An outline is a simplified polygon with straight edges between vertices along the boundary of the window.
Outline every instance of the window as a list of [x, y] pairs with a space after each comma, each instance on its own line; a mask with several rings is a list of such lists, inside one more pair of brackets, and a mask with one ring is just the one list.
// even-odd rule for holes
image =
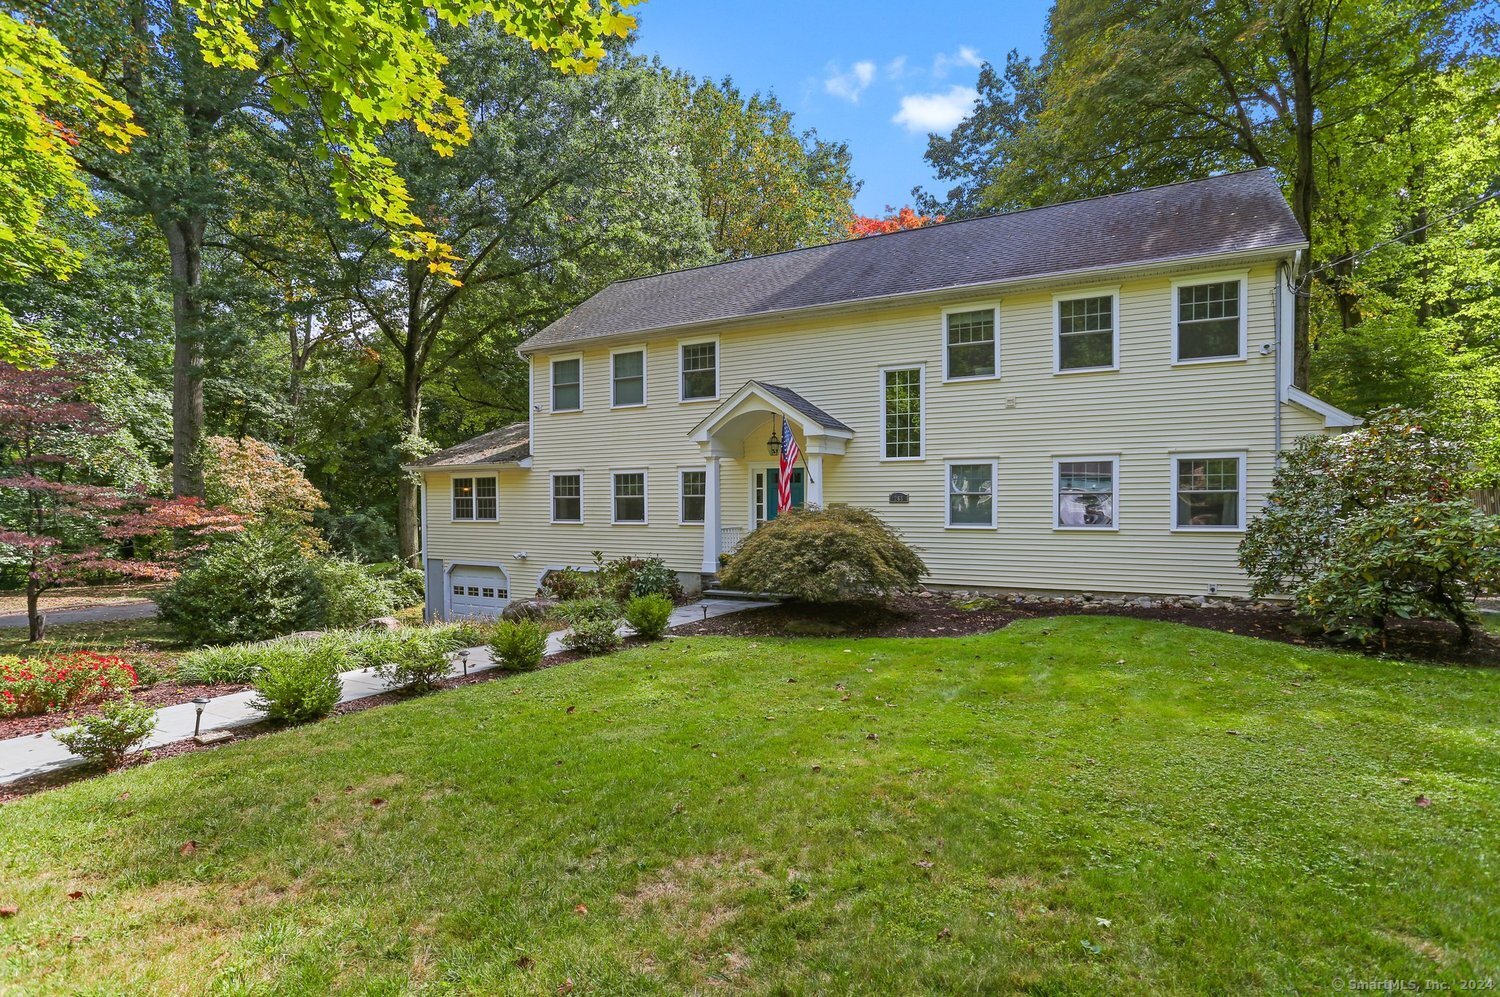
[[581, 358], [552, 361], [552, 408], [553, 412], [581, 410]]
[[1174, 333], [1177, 362], [1216, 359], [1239, 359], [1243, 357], [1243, 329], [1244, 311], [1242, 299], [1244, 284], [1242, 278], [1208, 283], [1174, 285], [1176, 295]]
[[882, 418], [884, 438], [883, 455], [885, 459], [916, 459], [922, 457], [922, 367], [886, 370], [882, 372]]
[[579, 523], [583, 521], [581, 497], [581, 474], [569, 473], [567, 474], [553, 474], [552, 479], [552, 521], [558, 523]]
[[685, 470], [680, 473], [680, 488], [681, 498], [680, 521], [685, 524], [703, 524], [706, 518], [706, 470]]
[[612, 405], [616, 407], [637, 406], [644, 405], [646, 400], [645, 389], [645, 354], [643, 350], [614, 353], [611, 358], [612, 368]]
[[996, 308], [987, 308], [979, 310], [945, 312], [946, 357], [945, 377], [949, 380], [994, 377], [998, 372], [996, 325]]
[[1241, 527], [1243, 490], [1242, 477], [1242, 459], [1237, 456], [1223, 457], [1184, 457], [1175, 459], [1175, 478], [1176, 506], [1174, 526], [1180, 529], [1208, 528], [1237, 529]]
[[456, 477], [452, 479], [452, 493], [453, 497], [452, 520], [497, 520], [497, 478], [491, 477]]
[[948, 493], [948, 526], [991, 528], [995, 525], [995, 464], [991, 462], [977, 463], [955, 463], [947, 465]]
[[1111, 293], [1092, 296], [1057, 299], [1057, 334], [1056, 357], [1058, 371], [1111, 369], [1116, 366], [1116, 294]]
[[1112, 458], [1062, 460], [1056, 461], [1056, 514], [1055, 527], [1065, 529], [1116, 529], [1115, 511], [1116, 461]]
[[614, 472], [613, 477], [613, 500], [614, 510], [613, 523], [646, 523], [646, 472]]
[[680, 350], [681, 366], [681, 400], [713, 399], [718, 396], [717, 343], [712, 341], [682, 345]]

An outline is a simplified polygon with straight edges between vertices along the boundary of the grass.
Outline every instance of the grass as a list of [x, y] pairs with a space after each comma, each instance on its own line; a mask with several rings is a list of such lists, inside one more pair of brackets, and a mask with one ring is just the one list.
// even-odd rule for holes
[[128, 620], [79, 623], [48, 623], [44, 640], [34, 643], [27, 641], [27, 628], [0, 628], [0, 653], [36, 657], [78, 649], [94, 650], [106, 653], [117, 653], [153, 661], [159, 665], [173, 661], [188, 649], [162, 621], [148, 618]]
[[1493, 976], [1500, 965], [1500, 782], [1496, 775], [1500, 672], [1381, 661], [1138, 620], [1090, 617], [1025, 621], [992, 635], [937, 640], [685, 639], [442, 694], [76, 784], [0, 808], [0, 902], [21, 908], [0, 925], [0, 992], [377, 992], [551, 993], [571, 979], [578, 993], [673, 993], [727, 986], [761, 992], [1178, 992], [1327, 989], [1334, 980], [1460, 980]]

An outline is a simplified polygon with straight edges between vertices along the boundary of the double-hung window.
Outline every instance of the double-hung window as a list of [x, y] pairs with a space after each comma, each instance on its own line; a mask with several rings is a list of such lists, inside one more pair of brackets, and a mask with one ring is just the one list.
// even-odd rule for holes
[[923, 369], [919, 367], [885, 369], [882, 373], [882, 455], [884, 459], [920, 459], [923, 455], [923, 412], [922, 385]]
[[615, 352], [611, 357], [612, 377], [612, 406], [617, 407], [640, 406], [646, 404], [645, 371], [645, 354], [643, 350]]
[[557, 473], [552, 475], [552, 521], [556, 523], [579, 523], [583, 522], [582, 501], [582, 475], [578, 473]]
[[946, 466], [948, 500], [947, 525], [951, 527], [976, 528], [993, 528], [995, 524], [995, 489], [996, 467], [994, 462], [955, 463]]
[[496, 520], [498, 516], [497, 499], [497, 478], [493, 476], [481, 477], [456, 477], [452, 479], [452, 519], [456, 521]]
[[1057, 460], [1056, 465], [1055, 518], [1054, 527], [1061, 529], [1113, 529], [1117, 528], [1116, 511], [1117, 463], [1115, 458], [1074, 458]]
[[680, 522], [684, 524], [704, 524], [706, 517], [706, 484], [707, 476], [705, 470], [682, 470], [680, 474]]
[[619, 524], [642, 524], [647, 521], [646, 508], [646, 473], [643, 471], [613, 472], [613, 522]]
[[1242, 359], [1244, 355], [1245, 333], [1245, 282], [1242, 277], [1201, 283], [1174, 282], [1174, 325], [1175, 361], [1180, 363], [1211, 360]]
[[1070, 297], [1055, 298], [1056, 322], [1056, 369], [1061, 372], [1115, 369], [1117, 365], [1118, 295], [1112, 292]]
[[998, 372], [997, 308], [986, 308], [975, 310], [949, 311], [944, 314], [945, 330], [945, 377], [949, 380], [977, 379], [994, 377]]
[[552, 411], [556, 412], [580, 410], [582, 406], [581, 357], [553, 360], [551, 365], [552, 397]]
[[1173, 524], [1176, 529], [1240, 529], [1243, 523], [1244, 507], [1243, 457], [1235, 455], [1174, 457], [1175, 510]]
[[718, 394], [717, 341], [706, 341], [680, 345], [680, 396], [683, 401], [717, 398]]

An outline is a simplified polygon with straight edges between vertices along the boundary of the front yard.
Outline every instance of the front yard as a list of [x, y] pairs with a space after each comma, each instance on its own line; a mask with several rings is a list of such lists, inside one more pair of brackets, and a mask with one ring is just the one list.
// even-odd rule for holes
[[1477, 979], [1500, 968], [1500, 786], [1495, 777], [1500, 671], [1386, 662], [1123, 617], [1067, 617], [1019, 621], [992, 635], [934, 639], [688, 638], [412, 701], [72, 785], [0, 807], [0, 909], [0, 990], [278, 991], [669, 992], [724, 986], [763, 991], [1181, 991], [1330, 988], [1336, 981]]

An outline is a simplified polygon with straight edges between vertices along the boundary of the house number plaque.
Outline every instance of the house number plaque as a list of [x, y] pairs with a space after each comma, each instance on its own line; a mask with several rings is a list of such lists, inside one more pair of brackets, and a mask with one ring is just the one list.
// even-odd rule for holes
[[889, 504], [897, 505], [898, 504], [909, 504], [909, 494], [904, 492], [893, 492], [889, 494], [888, 500]]

